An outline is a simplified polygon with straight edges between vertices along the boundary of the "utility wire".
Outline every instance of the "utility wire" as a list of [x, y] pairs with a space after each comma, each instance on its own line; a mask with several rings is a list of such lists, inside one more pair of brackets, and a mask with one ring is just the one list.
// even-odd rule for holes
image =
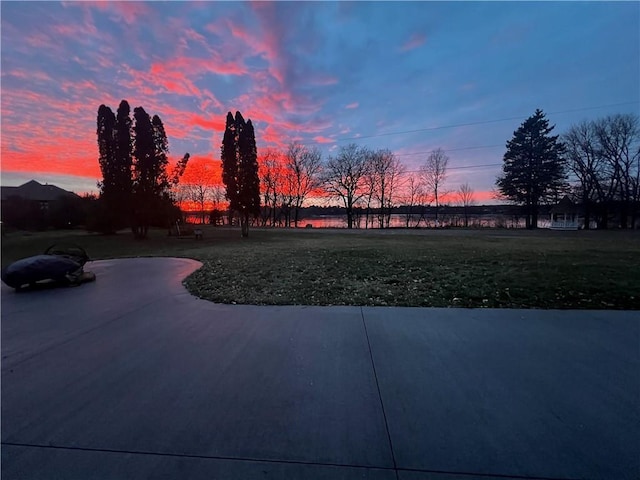
[[[394, 132], [387, 132], [378, 134], [353, 137], [346, 137], [334, 139], [335, 142], [340, 142], [353, 140], [357, 140], [404, 134], [438, 130], [445, 129], [496, 123], [515, 120], [522, 120], [523, 116], [516, 116], [498, 119], [473, 122], [439, 126]], [[599, 109], [640, 103], [637, 99], [636, 101], [631, 101], [612, 104], [588, 107], [551, 112], [547, 112], [548, 115], [554, 115]], [[320, 145], [320, 142], [315, 142], [314, 145]]]
[[[443, 150], [441, 151], [446, 152], [450, 152], [468, 150], [477, 149], [481, 149], [496, 148], [500, 147], [504, 148], [506, 144], [498, 144], [496, 145], [474, 146], [462, 147]], [[434, 150], [429, 151], [416, 152], [404, 153], [394, 153], [395, 156], [405, 156], [431, 154]]]
[[[494, 167], [503, 165], [503, 163], [490, 163], [488, 164], [473, 165], [459, 166], [452, 166], [454, 167], [447, 166], [446, 171], [454, 170], [473, 169]], [[418, 173], [421, 171], [418, 169], [414, 170], [404, 170], [404, 173]]]

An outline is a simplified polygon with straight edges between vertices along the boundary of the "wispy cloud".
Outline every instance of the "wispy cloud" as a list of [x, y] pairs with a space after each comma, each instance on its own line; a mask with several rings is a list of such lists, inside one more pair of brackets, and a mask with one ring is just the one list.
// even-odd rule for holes
[[405, 52], [418, 48], [425, 44], [427, 39], [426, 35], [422, 33], [415, 33], [410, 36], [410, 38], [400, 47], [400, 51]]

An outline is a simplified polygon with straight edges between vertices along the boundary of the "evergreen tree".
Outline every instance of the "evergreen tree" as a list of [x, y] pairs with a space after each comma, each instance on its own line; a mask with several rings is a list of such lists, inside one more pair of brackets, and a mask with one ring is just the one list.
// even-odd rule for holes
[[167, 215], [174, 215], [175, 208], [171, 194], [171, 185], [176, 186], [188, 160], [188, 153], [180, 163], [173, 178], [169, 179], [167, 171], [168, 163], [168, 142], [163, 123], [156, 114], [152, 120], [142, 106], [135, 108], [132, 122], [128, 101], [122, 99], [115, 117], [109, 106], [101, 105], [98, 111], [97, 126], [100, 165], [104, 179], [99, 184], [101, 191], [101, 206], [100, 221], [104, 231], [113, 232], [116, 227], [130, 225], [136, 238], [145, 238], [150, 225], [166, 225]]
[[250, 119], [249, 119], [242, 130], [239, 139], [239, 162], [238, 167], [239, 189], [239, 200], [241, 215], [241, 222], [243, 226], [242, 233], [243, 236], [248, 236], [249, 216], [257, 217], [260, 213], [260, 189], [258, 171], [257, 151], [254, 128]]
[[130, 224], [129, 218], [132, 187], [132, 139], [131, 135], [132, 123], [130, 115], [130, 106], [126, 100], [122, 100], [117, 111], [115, 126], [115, 163], [114, 167], [117, 177], [117, 199], [115, 203], [114, 208], [119, 228]]
[[116, 118], [111, 109], [103, 104], [99, 106], [97, 118], [97, 133], [99, 156], [99, 162], [103, 180], [98, 185], [100, 192], [100, 207], [102, 211], [100, 215], [102, 219], [100, 223], [101, 229], [104, 233], [114, 233], [116, 229], [115, 222], [118, 197], [118, 182], [119, 178], [118, 171], [115, 161], [116, 147], [115, 134]]
[[563, 188], [566, 184], [566, 177], [563, 159], [563, 146], [558, 140], [558, 136], [549, 135], [555, 126], [551, 126], [541, 110], [537, 109], [535, 113], [530, 117], [514, 132], [513, 137], [506, 145], [507, 150], [504, 155], [503, 174], [497, 178], [496, 183], [499, 192], [506, 198], [514, 203], [526, 206], [526, 228], [537, 228], [538, 214], [539, 205], [549, 197]]
[[163, 123], [157, 114], [152, 119], [153, 140], [154, 148], [153, 176], [154, 180], [154, 196], [158, 198], [163, 198], [167, 196], [170, 188], [167, 170], [168, 164], [168, 155], [169, 151], [167, 138]]
[[153, 129], [150, 117], [142, 107], [135, 107], [134, 112], [135, 125], [133, 130], [135, 135], [133, 156], [135, 156], [133, 183], [132, 209], [133, 213], [132, 224], [132, 231], [136, 238], [146, 238], [153, 206], [154, 188], [155, 180], [154, 176], [155, 150]]
[[236, 112], [234, 119], [230, 111], [227, 116], [226, 126], [221, 151], [221, 155], [223, 166], [223, 181], [225, 185], [230, 211], [237, 211], [240, 216], [242, 237], [248, 237], [249, 220], [251, 216], [258, 216], [260, 212], [260, 192], [258, 172], [257, 151], [254, 129], [251, 120], [245, 121], [240, 112]]
[[222, 170], [222, 180], [226, 187], [226, 197], [229, 201], [230, 222], [231, 224], [232, 212], [237, 209], [238, 201], [238, 188], [237, 184], [238, 166], [238, 148], [236, 137], [236, 124], [232, 113], [228, 112], [221, 150]]

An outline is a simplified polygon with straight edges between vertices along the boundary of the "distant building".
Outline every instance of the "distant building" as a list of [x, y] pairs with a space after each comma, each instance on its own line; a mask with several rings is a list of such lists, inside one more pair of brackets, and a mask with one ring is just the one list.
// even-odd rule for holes
[[558, 204], [551, 208], [550, 212], [551, 220], [550, 228], [554, 230], [578, 230], [579, 226], [578, 208], [566, 195]]
[[73, 193], [60, 188], [54, 185], [41, 184], [34, 179], [22, 185], [15, 187], [0, 186], [1, 209], [0, 214], [3, 227], [7, 226], [21, 230], [39, 230], [51, 227], [58, 228], [70, 228], [79, 224], [84, 221], [84, 215], [81, 204], [81, 197]]
[[42, 211], [48, 211], [52, 203], [65, 198], [77, 199], [79, 196], [72, 192], [67, 191], [54, 185], [47, 184], [43, 185], [33, 179], [25, 184], [16, 187], [10, 186], [4, 186], [0, 187], [1, 201], [4, 203], [13, 197], [38, 202]]

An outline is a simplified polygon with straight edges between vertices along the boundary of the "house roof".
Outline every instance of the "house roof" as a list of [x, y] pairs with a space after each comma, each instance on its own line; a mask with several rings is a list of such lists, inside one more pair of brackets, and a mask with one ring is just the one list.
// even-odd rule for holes
[[43, 185], [34, 180], [32, 180], [18, 187], [0, 187], [2, 200], [6, 200], [14, 195], [28, 200], [45, 201], [51, 201], [59, 199], [61, 197], [78, 197], [75, 193], [67, 191], [54, 185], [47, 184]]
[[571, 200], [567, 195], [561, 199], [559, 203], [551, 208], [549, 213], [577, 213], [577, 207]]

